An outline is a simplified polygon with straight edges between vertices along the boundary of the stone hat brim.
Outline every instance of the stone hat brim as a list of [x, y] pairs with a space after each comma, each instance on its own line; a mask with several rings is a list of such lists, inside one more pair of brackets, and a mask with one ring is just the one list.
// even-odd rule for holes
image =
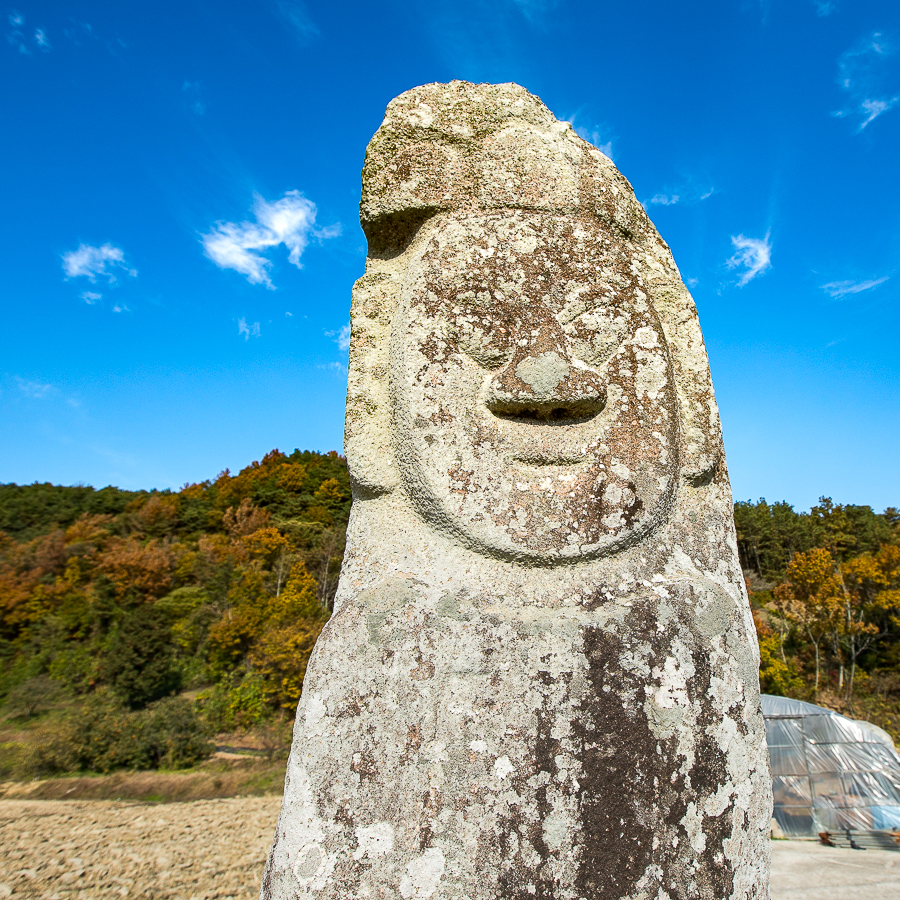
[[517, 84], [474, 84], [458, 81], [447, 84], [429, 84], [409, 90], [389, 103], [383, 123], [368, 146], [362, 177], [360, 221], [373, 253], [389, 253], [405, 246], [426, 219], [444, 211], [519, 209], [592, 216], [634, 240], [655, 229], [634, 194], [633, 189], [607, 156], [576, 134], [569, 123], [558, 121], [539, 99]]

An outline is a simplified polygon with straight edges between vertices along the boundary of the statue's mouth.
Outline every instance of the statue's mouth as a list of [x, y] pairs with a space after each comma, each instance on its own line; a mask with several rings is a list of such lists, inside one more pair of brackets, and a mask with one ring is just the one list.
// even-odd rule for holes
[[533, 467], [563, 467], [567, 468], [584, 464], [588, 462], [586, 454], [561, 454], [550, 451], [535, 450], [517, 455], [511, 458], [512, 462]]
[[500, 419], [524, 424], [562, 426], [583, 424], [596, 417], [603, 409], [605, 404], [599, 400], [588, 400], [560, 403], [559, 400], [544, 402], [508, 400], [499, 400], [491, 398], [486, 404], [491, 413]]

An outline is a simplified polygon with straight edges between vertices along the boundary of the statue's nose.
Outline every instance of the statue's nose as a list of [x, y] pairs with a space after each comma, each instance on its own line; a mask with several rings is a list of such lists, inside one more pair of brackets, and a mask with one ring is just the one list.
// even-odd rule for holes
[[537, 332], [532, 339], [518, 346], [511, 360], [492, 378], [486, 401], [488, 408], [496, 415], [506, 417], [553, 420], [582, 419], [594, 416], [602, 410], [606, 401], [606, 392], [600, 376], [597, 372], [570, 356], [560, 333], [556, 329], [544, 328]]

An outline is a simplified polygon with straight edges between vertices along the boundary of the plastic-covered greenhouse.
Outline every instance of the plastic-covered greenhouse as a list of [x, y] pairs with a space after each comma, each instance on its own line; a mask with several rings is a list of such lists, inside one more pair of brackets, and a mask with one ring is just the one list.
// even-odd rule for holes
[[845, 717], [813, 704], [781, 697], [763, 695], [762, 704], [773, 778], [775, 819], [786, 836], [814, 836], [822, 832], [873, 831], [900, 829], [900, 760], [888, 735], [874, 725]]

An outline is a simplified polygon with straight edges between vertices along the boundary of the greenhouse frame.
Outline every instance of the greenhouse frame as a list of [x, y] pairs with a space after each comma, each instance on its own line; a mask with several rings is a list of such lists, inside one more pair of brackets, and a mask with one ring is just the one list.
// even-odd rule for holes
[[776, 696], [762, 695], [762, 705], [773, 779], [774, 818], [786, 837], [813, 837], [822, 833], [889, 831], [900, 829], [900, 759], [888, 734], [870, 723], [850, 719], [827, 709], [805, 702]]

